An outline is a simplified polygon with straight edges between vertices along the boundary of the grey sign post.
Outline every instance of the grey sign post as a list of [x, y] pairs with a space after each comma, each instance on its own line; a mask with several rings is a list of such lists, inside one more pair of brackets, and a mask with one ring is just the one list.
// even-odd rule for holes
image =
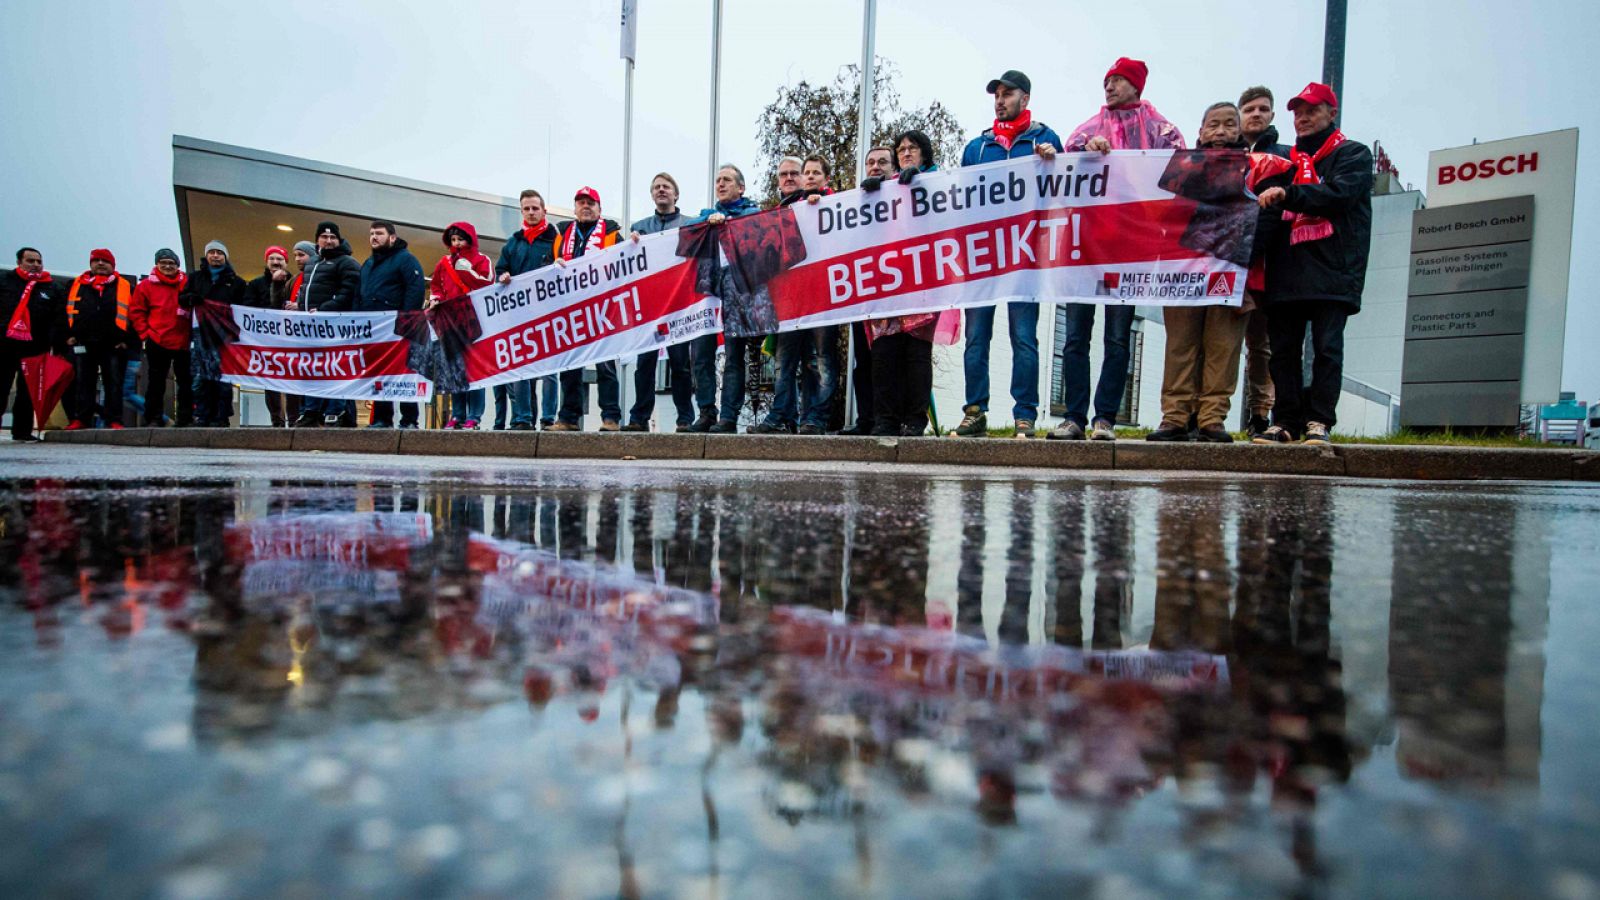
[[1533, 196], [1525, 196], [1421, 210], [1414, 213], [1402, 377], [1401, 424], [1406, 427], [1513, 427], [1518, 424], [1533, 231]]

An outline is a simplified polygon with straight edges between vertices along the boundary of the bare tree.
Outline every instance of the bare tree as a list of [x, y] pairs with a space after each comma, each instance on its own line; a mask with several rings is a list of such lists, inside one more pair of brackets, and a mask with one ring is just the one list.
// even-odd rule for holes
[[[777, 203], [776, 164], [785, 156], [820, 155], [829, 161], [835, 190], [854, 188], [860, 174], [855, 170], [860, 86], [860, 65], [846, 65], [830, 84], [814, 85], [806, 81], [779, 88], [777, 97], [758, 118], [758, 145], [759, 199], [766, 208]], [[907, 129], [918, 129], [930, 136], [938, 162], [945, 167], [955, 163], [964, 143], [958, 121], [938, 99], [919, 109], [902, 109], [900, 93], [894, 82], [900, 73], [891, 61], [877, 59], [874, 69], [874, 144], [886, 144], [895, 135]]]

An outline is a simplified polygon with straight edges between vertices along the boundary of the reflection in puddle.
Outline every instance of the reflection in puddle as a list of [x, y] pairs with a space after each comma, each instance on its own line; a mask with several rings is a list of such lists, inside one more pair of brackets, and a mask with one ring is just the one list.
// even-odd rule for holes
[[[36, 481], [6, 485], [0, 621], [8, 683], [0, 788], [13, 827], [56, 809], [55, 826], [0, 854], [0, 873], [29, 873], [61, 888], [121, 877], [136, 892], [181, 876], [189, 859], [268, 893], [298, 882], [279, 846], [297, 843], [317, 885], [342, 890], [737, 895], [831, 893], [1032, 893], [1059, 884], [1360, 892], [1384, 883], [1361, 864], [1376, 858], [1449, 880], [1461, 834], [1497, 835], [1500, 860], [1565, 872], [1560, 842], [1536, 852], [1537, 822], [1517, 837], [1474, 800], [1427, 793], [1432, 785], [1499, 792], [1506, 803], [1569, 763], [1543, 746], [1544, 622], [1551, 604], [1551, 522], [1596, 534], [1591, 496], [1537, 497], [1501, 489], [1400, 491], [1314, 481], [1056, 481], [700, 478], [622, 486], [549, 475], [526, 487], [226, 482], [155, 486]], [[39, 868], [50, 852], [78, 852], [93, 835], [145, 860], [115, 871], [106, 858], [51, 881]], [[187, 768], [106, 786], [97, 777], [157, 751]], [[37, 780], [53, 748], [69, 747], [71, 779]], [[1462, 884], [1472, 892], [1519, 884], [1509, 871]], [[243, 800], [256, 812], [247, 823], [217, 817]], [[1593, 804], [1579, 806], [1578, 833], [1594, 836]], [[148, 832], [152, 808], [175, 830]]]

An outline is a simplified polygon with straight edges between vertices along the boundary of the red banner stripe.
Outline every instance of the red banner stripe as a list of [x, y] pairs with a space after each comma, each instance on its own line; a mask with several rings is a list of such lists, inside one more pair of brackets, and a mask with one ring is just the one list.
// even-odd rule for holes
[[405, 340], [316, 347], [268, 347], [229, 343], [221, 348], [221, 373], [226, 376], [294, 381], [339, 381], [412, 374], [407, 366], [408, 346]]

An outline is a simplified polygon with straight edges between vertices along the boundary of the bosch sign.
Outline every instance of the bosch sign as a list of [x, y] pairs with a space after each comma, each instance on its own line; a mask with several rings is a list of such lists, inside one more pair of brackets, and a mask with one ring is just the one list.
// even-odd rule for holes
[[1538, 170], [1539, 156], [1538, 151], [1530, 153], [1505, 155], [1497, 159], [1487, 159], [1465, 162], [1455, 165], [1443, 165], [1439, 167], [1437, 181], [1438, 185], [1472, 181], [1478, 179], [1487, 179], [1497, 176], [1508, 176]]

